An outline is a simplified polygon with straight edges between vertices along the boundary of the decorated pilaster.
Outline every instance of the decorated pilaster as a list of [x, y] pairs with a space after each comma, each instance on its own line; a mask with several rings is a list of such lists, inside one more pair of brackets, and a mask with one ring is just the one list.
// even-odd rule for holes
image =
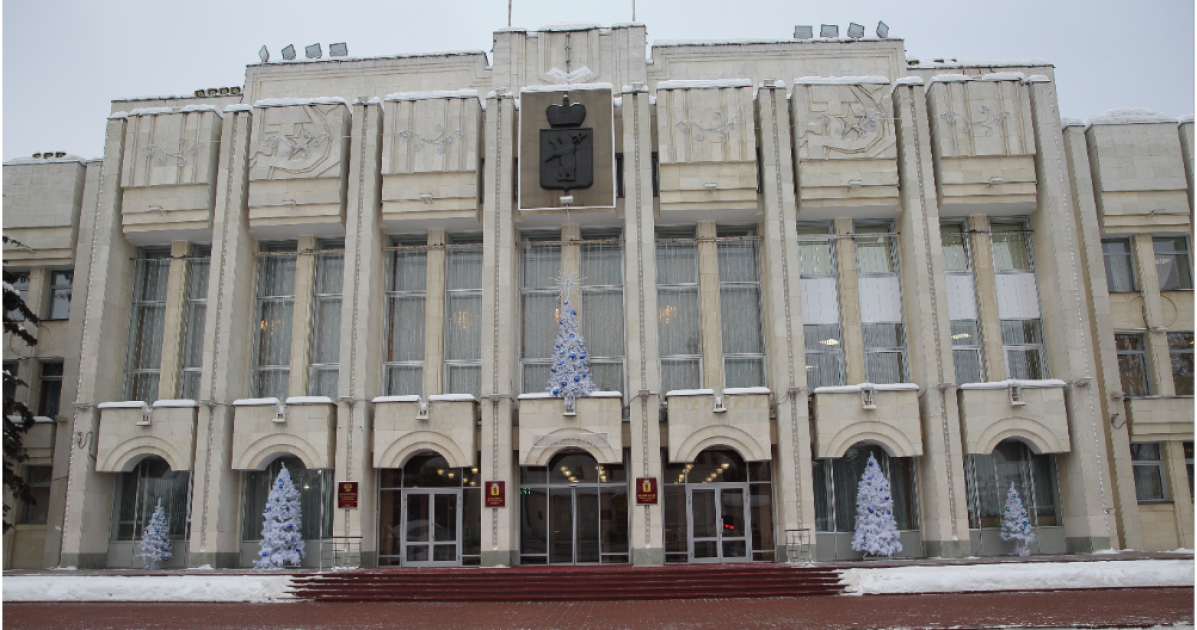
[[133, 265], [136, 249], [123, 237], [121, 215], [121, 170], [126, 121], [123, 117], [107, 120], [104, 159], [95, 206], [83, 208], [83, 213], [91, 215], [92, 227], [80, 240], [92, 244], [79, 249], [76, 271], [80, 278], [87, 278], [89, 288], [85, 302], [78, 386], [70, 428], [69, 476], [64, 512], [60, 567], [101, 568], [106, 567], [112, 502], [113, 476], [96, 472], [95, 456], [99, 426], [98, 403], [119, 400], [122, 395], [124, 371], [112, 367], [112, 357], [124, 357], [129, 324], [129, 299], [132, 289]]
[[171, 251], [165, 319], [162, 347], [161, 366], [158, 391], [158, 398], [166, 400], [178, 398], [180, 389], [180, 371], [182, 363], [183, 343], [182, 335], [186, 317], [185, 308], [187, 285], [188, 262], [186, 258], [190, 252], [190, 244], [186, 241], [174, 241], [171, 245]]
[[226, 113], [223, 123], [213, 230], [212, 266], [208, 291], [200, 393], [195, 462], [192, 474], [192, 504], [188, 564], [193, 567], [233, 568], [239, 566], [241, 473], [232, 469], [233, 401], [248, 394], [249, 358], [245, 348], [252, 348], [256, 241], [249, 233], [247, 200], [248, 146], [252, 117], [246, 109]]
[[516, 330], [518, 306], [515, 271], [516, 241], [511, 187], [515, 155], [515, 110], [513, 96], [506, 88], [500, 88], [487, 98], [485, 129], [486, 171], [483, 176], [486, 193], [483, 214], [484, 239], [481, 353], [481, 474], [484, 481], [505, 481], [505, 507], [483, 508], [481, 545], [483, 566], [514, 565], [518, 554], [518, 529], [515, 525], [518, 509], [516, 502], [517, 467], [512, 460], [512, 407], [515, 390]]
[[[627, 397], [629, 402], [630, 456], [629, 480], [652, 476], [661, 484], [660, 392], [657, 328], [657, 303], [652, 176], [652, 119], [648, 92], [642, 84], [637, 83], [623, 93], [622, 119], [624, 161], [625, 201], [624, 218], [625, 328], [627, 343]], [[662, 504], [659, 499], [656, 505], [632, 505], [630, 536], [634, 565], [664, 565]]]
[[934, 184], [931, 142], [924, 91], [922, 85], [903, 85], [896, 88], [893, 95], [895, 129], [898, 142], [898, 173], [903, 184], [899, 190], [902, 211], [897, 220], [899, 258], [901, 262], [903, 309], [906, 320], [909, 379], [920, 385], [920, 409], [923, 443], [923, 457], [919, 459], [920, 472], [921, 526], [926, 556], [965, 557], [970, 554], [963, 456], [951, 345], [951, 334], [944, 277], [943, 250], [939, 227], [939, 214]]
[[763, 293], [765, 313], [765, 346], [768, 350], [768, 385], [776, 405], [777, 459], [774, 463], [775, 534], [776, 560], [786, 561], [785, 530], [809, 528], [813, 535], [815, 516], [804, 343], [800, 288], [800, 269], [795, 231], [796, 203], [794, 192], [794, 175], [784, 84], [766, 82], [758, 92], [760, 162], [764, 216], [762, 222]]

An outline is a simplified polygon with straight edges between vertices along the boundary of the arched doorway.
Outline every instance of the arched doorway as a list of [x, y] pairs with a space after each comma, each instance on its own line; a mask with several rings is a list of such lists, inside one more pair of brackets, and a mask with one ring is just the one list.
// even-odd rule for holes
[[525, 565], [546, 564], [616, 564], [629, 562], [629, 511], [626, 469], [624, 465], [599, 464], [590, 454], [579, 451], [565, 451], [553, 457], [547, 467], [529, 466], [521, 467], [520, 502], [520, 563]]
[[769, 561], [774, 559], [775, 545], [773, 526], [771, 462], [746, 462], [735, 450], [725, 447], [713, 447], [701, 451], [693, 463], [665, 465], [664, 474], [664, 498], [666, 562], [746, 562], [756, 560]]
[[1008, 491], [1013, 484], [1023, 503], [1037, 539], [1029, 548], [1032, 554], [1066, 553], [1065, 537], [1059, 514], [1059, 500], [1055, 456], [1048, 454], [1036, 454], [1024, 442], [1017, 440], [1005, 440], [997, 445], [989, 455], [968, 455], [965, 460], [966, 481], [968, 493], [970, 539], [973, 555], [984, 556], [1007, 555], [1015, 551], [1015, 543], [1001, 540], [1000, 534]]
[[407, 566], [411, 567], [481, 565], [481, 489], [476, 467], [451, 468], [444, 457], [436, 453], [427, 452], [414, 455], [399, 469], [383, 469], [379, 471], [379, 529], [378, 566]]
[[131, 471], [119, 473], [115, 480], [107, 567], [113, 568], [139, 568], [143, 565], [137, 557], [137, 545], [160, 500], [164, 510], [169, 530], [168, 536], [172, 543], [172, 558], [160, 565], [165, 568], [186, 567], [191, 488], [191, 471], [173, 471], [164, 459], [151, 455], [137, 463]]
[[262, 471], [250, 470], [244, 472], [242, 518], [241, 566], [249, 567], [259, 560], [261, 536], [264, 523], [264, 513], [272, 485], [283, 467], [287, 469], [293, 484], [300, 494], [301, 526], [302, 537], [305, 542], [305, 554], [300, 566], [307, 567], [320, 566], [321, 540], [332, 535], [333, 503], [333, 469], [308, 469], [300, 459], [293, 455], [283, 455], [273, 459]]
[[875, 458], [889, 482], [894, 505], [894, 516], [903, 549], [898, 555], [905, 557], [921, 557], [922, 553], [916, 461], [913, 457], [893, 457], [882, 447], [876, 444], [858, 443], [848, 449], [842, 457], [818, 459], [813, 462], [813, 476], [816, 522], [817, 560], [841, 560], [862, 558], [863, 554], [850, 548], [855, 531], [858, 488], [870, 455]]

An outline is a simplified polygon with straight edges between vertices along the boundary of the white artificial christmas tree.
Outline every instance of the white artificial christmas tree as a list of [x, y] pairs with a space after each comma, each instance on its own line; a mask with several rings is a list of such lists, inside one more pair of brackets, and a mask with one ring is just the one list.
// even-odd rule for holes
[[172, 544], [169, 538], [169, 526], [159, 497], [155, 509], [149, 522], [145, 526], [139, 548], [143, 553], [136, 556], [142, 560], [143, 568], [148, 569], [159, 569], [159, 562], [164, 562], [172, 557], [171, 548]]
[[1005, 541], [1016, 541], [1016, 555], [1023, 556], [1030, 555], [1029, 545], [1035, 542], [1036, 536], [1029, 522], [1028, 516], [1024, 505], [1012, 482], [1007, 495], [1000, 536]]
[[589, 395], [594, 389], [587, 361], [588, 352], [576, 318], [577, 314], [571, 305], [570, 294], [580, 283], [578, 277], [562, 273], [556, 280], [560, 293], [564, 300], [559, 321], [559, 331], [555, 344], [552, 364], [546, 390], [555, 397], [564, 398], [566, 410], [573, 412], [575, 398]]
[[255, 564], [255, 568], [262, 569], [282, 568], [286, 565], [298, 566], [304, 555], [304, 543], [301, 532], [301, 510], [299, 501], [300, 493], [295, 487], [287, 468], [283, 466], [272, 486], [266, 503], [260, 548], [259, 559]]
[[855, 550], [874, 556], [892, 556], [902, 550], [893, 510], [894, 504], [890, 490], [890, 485], [871, 453], [858, 487], [856, 525], [851, 547]]

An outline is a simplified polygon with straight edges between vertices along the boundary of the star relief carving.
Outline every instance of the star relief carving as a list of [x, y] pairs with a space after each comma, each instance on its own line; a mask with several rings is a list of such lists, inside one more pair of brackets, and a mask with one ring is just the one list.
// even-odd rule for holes
[[300, 126], [297, 134], [285, 136], [290, 145], [288, 159], [295, 159], [296, 155], [302, 152], [302, 157], [306, 159], [311, 156], [311, 150], [321, 146], [322, 141], [326, 141], [330, 138], [326, 132], [318, 135], [313, 135], [311, 130]]

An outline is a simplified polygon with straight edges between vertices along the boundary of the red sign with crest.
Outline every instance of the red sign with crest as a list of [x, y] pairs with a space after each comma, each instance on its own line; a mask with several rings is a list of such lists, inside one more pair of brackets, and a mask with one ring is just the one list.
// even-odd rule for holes
[[636, 499], [637, 505], [654, 505], [658, 503], [658, 493], [657, 478], [653, 477], [647, 478], [636, 478]]
[[486, 481], [484, 484], [485, 507], [490, 508], [504, 508], [506, 495], [505, 490], [505, 481]]

